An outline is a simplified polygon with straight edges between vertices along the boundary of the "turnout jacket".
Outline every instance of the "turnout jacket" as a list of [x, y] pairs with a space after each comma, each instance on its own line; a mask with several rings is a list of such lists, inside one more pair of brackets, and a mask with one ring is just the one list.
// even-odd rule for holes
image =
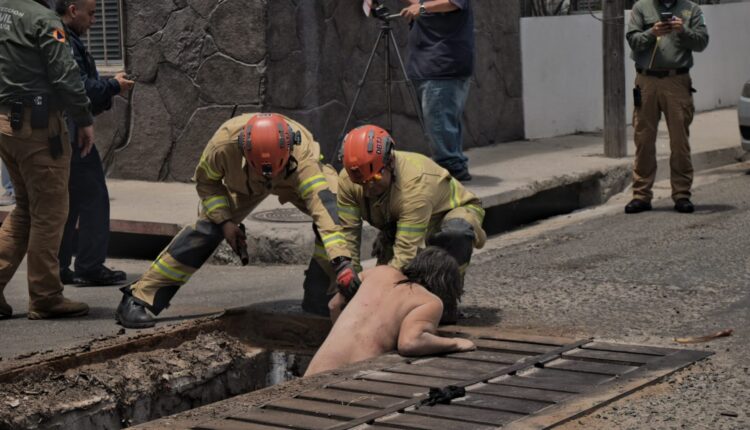
[[78, 69], [68, 46], [66, 33], [60, 19], [54, 12], [31, 0], [0, 0], [0, 104], [8, 104], [19, 99], [36, 95], [49, 95], [68, 111], [75, 124], [81, 127], [91, 125], [93, 121], [89, 100], [85, 93]]
[[416, 256], [418, 248], [424, 247], [428, 232], [436, 230], [447, 213], [456, 208], [463, 207], [476, 213], [481, 219], [484, 215], [480, 199], [465, 188], [444, 169], [429, 158], [421, 154], [399, 151], [393, 151], [395, 162], [393, 181], [388, 191], [374, 200], [366, 197], [362, 186], [355, 183], [350, 179], [345, 169], [339, 174], [339, 192], [337, 197], [339, 216], [353, 262], [359, 267], [362, 220], [381, 230], [395, 232], [394, 257], [388, 264], [393, 267], [400, 270]]
[[256, 205], [269, 194], [277, 195], [281, 204], [289, 202], [313, 218], [314, 226], [322, 241], [329, 259], [349, 255], [336, 211], [336, 183], [329, 183], [323, 171], [329, 170], [335, 178], [334, 170], [321, 162], [320, 148], [310, 132], [294, 120], [284, 117], [294, 131], [300, 131], [302, 144], [293, 146], [290, 161], [291, 169], [268, 181], [251, 171], [238, 142], [238, 137], [244, 126], [254, 114], [244, 114], [229, 120], [220, 126], [203, 151], [193, 179], [197, 184], [197, 191], [201, 200], [202, 214], [214, 223], [219, 224], [232, 219], [236, 208]]

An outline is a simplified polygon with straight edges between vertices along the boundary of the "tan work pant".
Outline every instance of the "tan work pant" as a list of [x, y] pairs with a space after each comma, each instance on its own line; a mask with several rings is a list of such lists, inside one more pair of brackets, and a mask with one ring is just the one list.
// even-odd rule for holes
[[633, 198], [649, 202], [653, 195], [652, 188], [655, 180], [657, 167], [656, 152], [656, 141], [658, 125], [662, 113], [664, 113], [670, 138], [670, 177], [673, 200], [690, 197], [693, 178], [693, 171], [689, 141], [689, 127], [693, 120], [694, 110], [692, 91], [692, 82], [689, 74], [678, 75], [661, 78], [637, 74], [635, 84], [640, 89], [642, 102], [640, 107], [635, 107], [633, 116], [634, 138], [636, 149], [633, 177]]
[[[68, 183], [71, 152], [67, 128], [61, 113], [55, 112], [50, 115], [48, 128], [32, 130], [30, 124], [30, 109], [26, 109], [21, 130], [11, 130], [7, 108], [3, 106], [0, 110], [0, 156], [4, 162], [14, 186], [16, 206], [4, 221], [0, 230], [0, 295], [16, 271], [25, 254], [29, 255], [27, 262], [28, 269], [29, 308], [33, 310], [48, 308], [62, 301], [63, 286], [60, 280], [58, 254], [68, 211]], [[48, 138], [59, 135], [64, 153], [57, 159], [52, 158]]]
[[[151, 265], [146, 273], [134, 284], [130, 288], [131, 294], [156, 315], [169, 306], [171, 300], [177, 292], [206, 261], [223, 239], [221, 227], [207, 219], [202, 213], [197, 223], [182, 229]], [[311, 267], [306, 271], [305, 289], [320, 289], [321, 294], [333, 294], [336, 290], [335, 275], [320, 236], [316, 233], [315, 248], [312, 256]], [[266, 193], [251, 196], [237, 195], [235, 200], [231, 198], [232, 222], [239, 224], [270, 194]], [[281, 190], [278, 195], [281, 200], [290, 202], [303, 212], [309, 214], [303, 199], [292, 188]], [[332, 192], [336, 191], [337, 177], [336, 172], [327, 166], [323, 170]], [[248, 243], [252, 247], [252, 238], [248, 238]]]

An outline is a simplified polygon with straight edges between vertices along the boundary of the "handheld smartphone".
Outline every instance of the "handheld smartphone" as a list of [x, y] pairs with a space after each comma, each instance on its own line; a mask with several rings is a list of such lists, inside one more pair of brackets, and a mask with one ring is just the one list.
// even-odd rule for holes
[[661, 12], [660, 15], [660, 20], [663, 22], [669, 22], [673, 19], [673, 15], [672, 12]]

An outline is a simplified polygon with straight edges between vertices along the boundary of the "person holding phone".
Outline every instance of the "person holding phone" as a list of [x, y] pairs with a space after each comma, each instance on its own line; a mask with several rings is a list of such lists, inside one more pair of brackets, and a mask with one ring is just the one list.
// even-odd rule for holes
[[703, 14], [699, 6], [688, 0], [640, 0], [633, 6], [626, 36], [631, 49], [637, 73], [633, 92], [634, 104], [633, 122], [636, 151], [633, 176], [633, 199], [625, 206], [625, 212], [631, 214], [651, 210], [652, 188], [655, 180], [657, 164], [655, 143], [659, 120], [664, 112], [669, 132], [671, 156], [670, 161], [672, 196], [675, 211], [682, 213], [693, 213], [694, 206], [690, 199], [693, 175], [689, 141], [689, 129], [694, 113], [693, 95], [694, 91], [689, 71], [693, 64], [693, 52], [702, 52], [708, 44], [708, 35]]

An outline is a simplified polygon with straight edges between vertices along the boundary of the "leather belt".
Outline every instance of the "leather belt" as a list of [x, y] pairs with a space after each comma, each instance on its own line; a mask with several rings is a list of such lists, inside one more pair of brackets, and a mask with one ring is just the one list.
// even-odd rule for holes
[[670, 76], [675, 76], [689, 73], [690, 68], [681, 68], [665, 70], [655, 70], [636, 68], [636, 72], [644, 75], [651, 76], [659, 78], [662, 78]]

